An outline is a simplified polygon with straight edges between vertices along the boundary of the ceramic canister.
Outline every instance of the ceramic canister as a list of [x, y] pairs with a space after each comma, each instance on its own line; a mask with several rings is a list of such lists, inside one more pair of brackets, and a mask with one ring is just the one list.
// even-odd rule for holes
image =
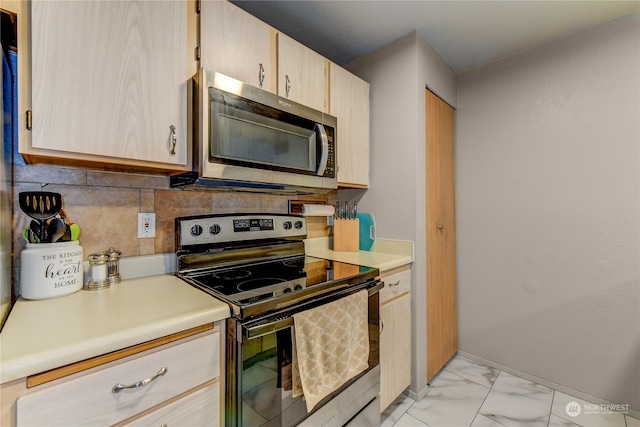
[[27, 243], [20, 256], [21, 263], [20, 278], [21, 296], [26, 299], [36, 300], [53, 298], [71, 294], [81, 289], [83, 285], [83, 250], [78, 241], [70, 241], [55, 243]]

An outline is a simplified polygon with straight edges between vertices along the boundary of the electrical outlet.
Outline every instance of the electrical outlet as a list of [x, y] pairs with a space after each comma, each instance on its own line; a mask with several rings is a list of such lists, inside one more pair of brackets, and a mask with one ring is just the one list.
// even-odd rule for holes
[[156, 218], [155, 213], [138, 213], [138, 238], [148, 238], [155, 237], [155, 232]]

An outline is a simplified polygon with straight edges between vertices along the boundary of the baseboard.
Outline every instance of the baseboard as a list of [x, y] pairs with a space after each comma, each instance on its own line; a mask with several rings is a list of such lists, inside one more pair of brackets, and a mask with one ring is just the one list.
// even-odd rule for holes
[[[561, 392], [595, 404], [600, 404], [604, 405], [608, 404], [612, 404], [615, 402], [609, 402], [588, 394], [535, 376], [491, 361], [475, 355], [458, 350], [457, 354], [465, 358], [525, 379]], [[640, 419], [640, 411], [629, 408], [626, 412], [631, 417]]]
[[427, 395], [431, 383], [438, 378], [441, 373], [444, 372], [449, 365], [454, 359], [457, 353], [453, 355], [441, 369], [427, 385], [417, 393], [407, 388], [402, 394], [407, 396], [415, 401], [419, 401]]
[[418, 392], [416, 393], [408, 388], [402, 393], [417, 402], [418, 401], [419, 401], [426, 396], [428, 392], [429, 387], [428, 385]]

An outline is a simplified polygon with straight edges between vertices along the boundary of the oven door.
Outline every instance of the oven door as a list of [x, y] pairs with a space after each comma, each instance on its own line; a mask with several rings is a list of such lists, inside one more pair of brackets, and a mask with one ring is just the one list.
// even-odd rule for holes
[[[235, 427], [242, 426], [270, 426], [287, 427], [297, 425], [343, 426], [376, 398], [379, 392], [379, 290], [384, 285], [376, 279], [366, 283], [318, 300], [314, 300], [271, 315], [243, 322], [233, 318], [228, 318], [226, 398], [226, 425]], [[302, 397], [292, 397], [292, 390], [287, 381], [290, 377], [285, 360], [291, 353], [291, 330], [294, 313], [325, 304], [363, 289], [369, 289], [368, 308], [369, 338], [369, 367], [318, 404], [311, 413], [307, 413], [306, 404]]]

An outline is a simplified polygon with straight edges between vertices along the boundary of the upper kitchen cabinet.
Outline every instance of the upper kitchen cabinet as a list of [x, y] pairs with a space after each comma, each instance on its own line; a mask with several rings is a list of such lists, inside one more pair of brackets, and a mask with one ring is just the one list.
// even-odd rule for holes
[[187, 82], [197, 69], [193, 51], [187, 47], [192, 38], [195, 47], [195, 25], [192, 37], [187, 33], [188, 22], [195, 13], [194, 2], [161, 2], [139, 1], [114, 2], [98, 1], [77, 2], [57, 1], [35, 1], [31, 3], [31, 139], [20, 143], [20, 151], [28, 162], [66, 164], [118, 170], [164, 172], [190, 170], [187, 135]]
[[329, 113], [338, 118], [337, 145], [338, 183], [340, 187], [367, 188], [369, 184], [369, 84], [341, 67], [331, 62], [330, 67], [330, 104]]
[[226, 1], [212, 0], [203, 0], [200, 7], [200, 65], [207, 70], [216, 71], [251, 85], [276, 93], [276, 30], [233, 4]]
[[319, 54], [286, 35], [278, 32], [277, 37], [278, 77], [278, 94], [292, 100], [320, 111], [326, 111], [327, 75], [328, 60]]

